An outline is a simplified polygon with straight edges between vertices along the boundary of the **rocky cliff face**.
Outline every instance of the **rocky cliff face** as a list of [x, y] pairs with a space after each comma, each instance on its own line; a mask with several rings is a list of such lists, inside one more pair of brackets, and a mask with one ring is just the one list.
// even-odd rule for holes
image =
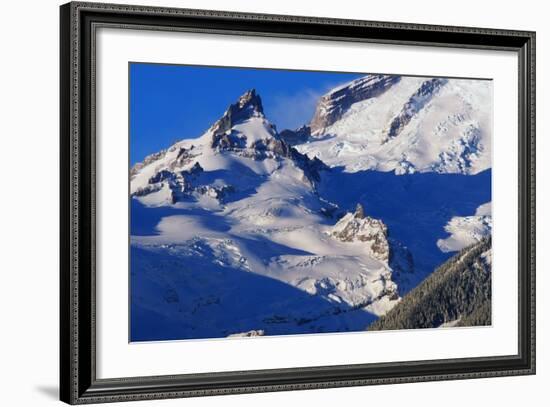
[[263, 108], [260, 96], [256, 93], [255, 89], [251, 89], [241, 95], [236, 103], [230, 105], [222, 117], [211, 126], [210, 131], [215, 135], [223, 134], [232, 128], [236, 124], [252, 117], [265, 117], [264, 115]]
[[372, 255], [379, 260], [388, 261], [390, 253], [388, 238], [388, 231], [386, 225], [380, 220], [365, 215], [362, 205], [358, 204], [355, 212], [346, 214], [343, 218], [339, 220], [332, 230], [331, 235], [336, 238], [344, 242], [351, 242], [358, 241], [365, 242]]
[[383, 93], [400, 80], [400, 76], [376, 75], [368, 75], [364, 77], [356, 80], [343, 87], [337, 88], [322, 97], [319, 101], [313, 118], [310, 124], [311, 133], [315, 134], [340, 119], [345, 112], [350, 108], [352, 104], [365, 100], [376, 97]]

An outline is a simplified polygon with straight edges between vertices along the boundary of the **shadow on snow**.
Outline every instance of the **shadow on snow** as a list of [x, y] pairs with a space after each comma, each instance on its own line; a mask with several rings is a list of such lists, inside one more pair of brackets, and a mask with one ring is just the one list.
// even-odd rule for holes
[[343, 210], [352, 211], [357, 203], [361, 203], [369, 216], [382, 219], [388, 227], [389, 236], [407, 246], [411, 252], [419, 277], [424, 277], [440, 264], [453, 255], [453, 253], [443, 253], [436, 244], [438, 239], [449, 237], [444, 227], [453, 216], [472, 216], [480, 205], [491, 201], [491, 169], [487, 170], [475, 175], [424, 173], [396, 175], [392, 172], [364, 171], [353, 173], [346, 173], [339, 167], [330, 170], [330, 176], [324, 176], [319, 189], [320, 195], [337, 204]]
[[[361, 331], [375, 319], [373, 315], [305, 292], [283, 282], [235, 267], [216, 263], [216, 256], [206, 244], [199, 255], [172, 255], [160, 250], [145, 250], [131, 246], [131, 341], [140, 341], [211, 338], [224, 337], [230, 334], [262, 329], [269, 335], [300, 334], [318, 332]], [[352, 211], [360, 202], [369, 216], [382, 219], [388, 227], [390, 236], [406, 246], [412, 254], [415, 268], [413, 287], [454, 253], [442, 253], [436, 244], [437, 240], [449, 236], [443, 228], [452, 217], [473, 215], [479, 206], [491, 200], [491, 169], [475, 175], [424, 173], [397, 176], [392, 172], [364, 171], [347, 174], [341, 167], [321, 174], [322, 181], [318, 188], [320, 196], [336, 204], [344, 211]], [[131, 235], [157, 235], [156, 227], [163, 217], [175, 215], [188, 215], [198, 217], [208, 229], [227, 233], [228, 238], [234, 239], [255, 253], [270, 252], [270, 257], [287, 254], [307, 255], [311, 254], [268, 241], [256, 240], [230, 234], [231, 224], [221, 216], [212, 216], [212, 212], [195, 208], [190, 210], [168, 207], [148, 208], [131, 199]], [[243, 178], [238, 200], [255, 192], [258, 184], [246, 186], [247, 180]]]
[[130, 340], [134, 342], [144, 341], [213, 338], [225, 337], [231, 334], [263, 329], [267, 335], [322, 333], [346, 331], [363, 331], [375, 318], [372, 314], [346, 305], [333, 303], [318, 296], [311, 295], [301, 290], [277, 280], [234, 267], [227, 267], [213, 261], [214, 256], [205, 253], [201, 256], [194, 255], [182, 256], [131, 247], [131, 283]]

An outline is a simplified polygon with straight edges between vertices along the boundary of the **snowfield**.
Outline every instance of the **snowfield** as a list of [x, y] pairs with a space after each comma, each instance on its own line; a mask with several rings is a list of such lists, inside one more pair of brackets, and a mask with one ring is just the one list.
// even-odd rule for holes
[[401, 298], [455, 251], [490, 232], [490, 114], [490, 84], [456, 80], [426, 83], [426, 78], [372, 78], [340, 87], [321, 100], [316, 117], [316, 128], [304, 143], [291, 147], [264, 115], [260, 98], [253, 90], [242, 95], [210, 129], [197, 139], [185, 139], [135, 165], [130, 172], [131, 214], [131, 341], [139, 341], [294, 334], [365, 330], [371, 322], [388, 312]]
[[445, 239], [439, 239], [437, 242], [438, 247], [445, 252], [451, 252], [458, 251], [479, 241], [484, 237], [490, 235], [492, 230], [492, 217], [491, 215], [490, 202], [481, 206], [476, 210], [476, 214], [472, 216], [458, 217], [453, 217], [446, 226], [444, 230], [451, 235]]
[[[417, 172], [431, 172], [476, 174], [491, 167], [492, 105], [492, 85], [490, 81], [459, 80], [448, 80], [430, 92], [419, 92], [425, 82], [429, 82], [427, 78], [402, 77], [400, 81], [379, 96], [352, 104], [339, 120], [323, 128], [318, 129], [310, 141], [297, 147], [300, 152], [317, 157], [331, 167], [343, 166], [349, 173], [363, 170], [394, 171], [398, 174]], [[402, 130], [396, 135], [390, 137], [392, 126]]]

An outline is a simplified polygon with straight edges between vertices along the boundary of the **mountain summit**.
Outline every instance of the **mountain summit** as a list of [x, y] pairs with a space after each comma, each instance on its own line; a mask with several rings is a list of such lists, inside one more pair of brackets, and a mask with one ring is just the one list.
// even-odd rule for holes
[[422, 172], [477, 174], [491, 167], [492, 107], [492, 82], [487, 80], [478, 80], [390, 76], [384, 75], [368, 75], [332, 90], [320, 98], [314, 116], [309, 125], [311, 136], [295, 146], [300, 152], [317, 157], [331, 167], [342, 167], [351, 172], [366, 170], [393, 171], [398, 175]]
[[225, 132], [238, 123], [253, 117], [263, 118], [264, 117], [262, 102], [260, 97], [256, 92], [254, 88], [241, 95], [236, 103], [230, 105], [224, 114], [210, 129], [212, 133], [217, 134]]
[[[217, 199], [219, 203], [228, 199], [230, 194], [250, 188], [246, 183], [249, 177], [265, 177], [282, 170], [289, 165], [293, 167], [293, 177], [307, 184], [311, 190], [320, 179], [320, 171], [328, 169], [319, 159], [310, 159], [305, 155], [300, 153], [281, 138], [275, 127], [264, 115], [261, 99], [253, 88], [242, 94], [235, 103], [231, 104], [225, 112], [201, 137], [192, 140], [188, 139], [178, 142], [167, 149], [151, 155], [131, 169], [131, 194], [147, 205], [157, 205], [172, 204], [206, 196]], [[251, 185], [255, 185], [262, 180], [252, 180]], [[265, 163], [261, 166], [257, 165], [261, 161]]]

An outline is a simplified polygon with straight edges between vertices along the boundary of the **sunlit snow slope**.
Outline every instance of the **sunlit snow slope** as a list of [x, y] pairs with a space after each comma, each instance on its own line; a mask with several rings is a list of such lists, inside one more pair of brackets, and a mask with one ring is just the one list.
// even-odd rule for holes
[[302, 153], [318, 157], [329, 166], [343, 166], [349, 172], [369, 169], [401, 173], [426, 172], [476, 174], [491, 167], [492, 105], [492, 81], [388, 76], [384, 75], [370, 75], [333, 90], [320, 99], [315, 116], [309, 125], [312, 135], [307, 142], [297, 147]]

